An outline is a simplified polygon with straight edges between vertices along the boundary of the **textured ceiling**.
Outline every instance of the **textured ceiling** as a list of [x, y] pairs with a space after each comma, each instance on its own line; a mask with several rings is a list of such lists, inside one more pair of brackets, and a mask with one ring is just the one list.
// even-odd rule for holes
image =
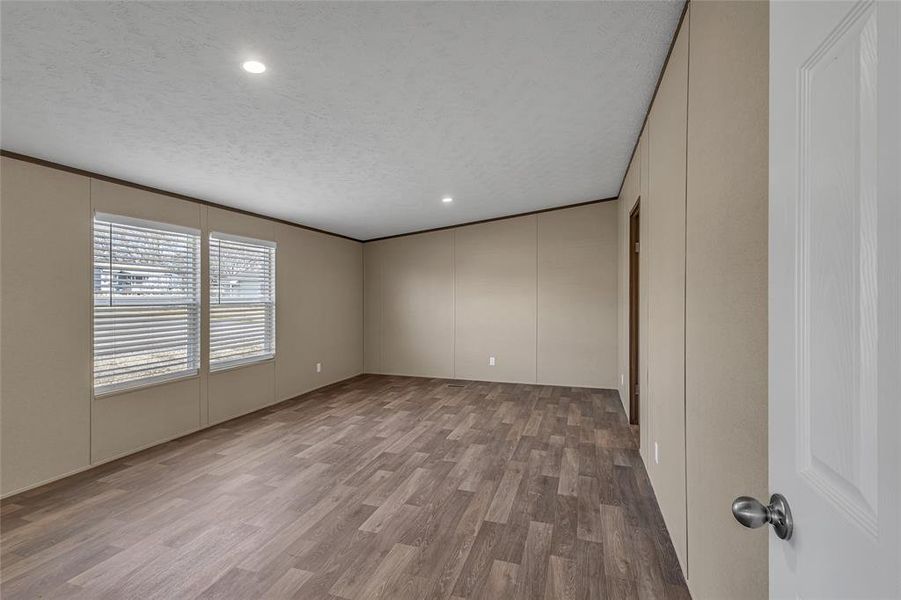
[[[683, 2], [489, 3], [84, 2], [3, 2], [2, 6], [2, 126], [0, 144], [4, 149], [364, 239], [615, 196], [680, 15]], [[269, 71], [255, 77], [239, 67], [250, 57], [266, 62]], [[440, 203], [445, 194], [456, 198], [452, 205]]]

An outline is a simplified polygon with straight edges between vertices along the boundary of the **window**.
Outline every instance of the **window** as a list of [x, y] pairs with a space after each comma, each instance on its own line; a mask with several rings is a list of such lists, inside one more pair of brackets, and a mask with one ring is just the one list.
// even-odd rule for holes
[[200, 274], [200, 232], [193, 229], [97, 213], [94, 218], [93, 255], [93, 291], [94, 295], [93, 326], [94, 391], [99, 394], [130, 387], [196, 374], [199, 370]]
[[215, 370], [273, 358], [275, 350], [275, 243], [218, 233], [210, 233], [209, 245], [210, 261], [210, 369]]

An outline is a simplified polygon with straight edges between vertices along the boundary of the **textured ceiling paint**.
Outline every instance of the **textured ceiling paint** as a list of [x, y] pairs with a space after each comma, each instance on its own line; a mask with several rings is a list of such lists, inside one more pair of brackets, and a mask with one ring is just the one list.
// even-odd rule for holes
[[[683, 2], [319, 3], [257, 2], [3, 2], [2, 9], [2, 145], [4, 149], [364, 239], [615, 196], [680, 15]], [[247, 58], [261, 60], [269, 67], [264, 75], [248, 75], [240, 67]], [[452, 205], [440, 202], [445, 194], [455, 197]]]

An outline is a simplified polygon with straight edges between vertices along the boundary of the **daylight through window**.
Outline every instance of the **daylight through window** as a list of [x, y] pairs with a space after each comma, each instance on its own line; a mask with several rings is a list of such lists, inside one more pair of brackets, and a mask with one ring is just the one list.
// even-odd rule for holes
[[209, 242], [210, 264], [210, 366], [212, 370], [272, 358], [275, 353], [275, 243], [211, 232]]
[[199, 370], [200, 276], [200, 232], [193, 229], [110, 215], [96, 214], [94, 220], [93, 251], [93, 280], [94, 310], [93, 327], [94, 391], [100, 393], [195, 374]]

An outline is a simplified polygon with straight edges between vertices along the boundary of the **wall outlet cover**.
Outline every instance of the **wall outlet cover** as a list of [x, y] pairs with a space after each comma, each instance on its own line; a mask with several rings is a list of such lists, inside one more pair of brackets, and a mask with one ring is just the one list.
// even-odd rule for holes
[[494, 356], [490, 356], [489, 359], [489, 366], [495, 366], [495, 358]]

